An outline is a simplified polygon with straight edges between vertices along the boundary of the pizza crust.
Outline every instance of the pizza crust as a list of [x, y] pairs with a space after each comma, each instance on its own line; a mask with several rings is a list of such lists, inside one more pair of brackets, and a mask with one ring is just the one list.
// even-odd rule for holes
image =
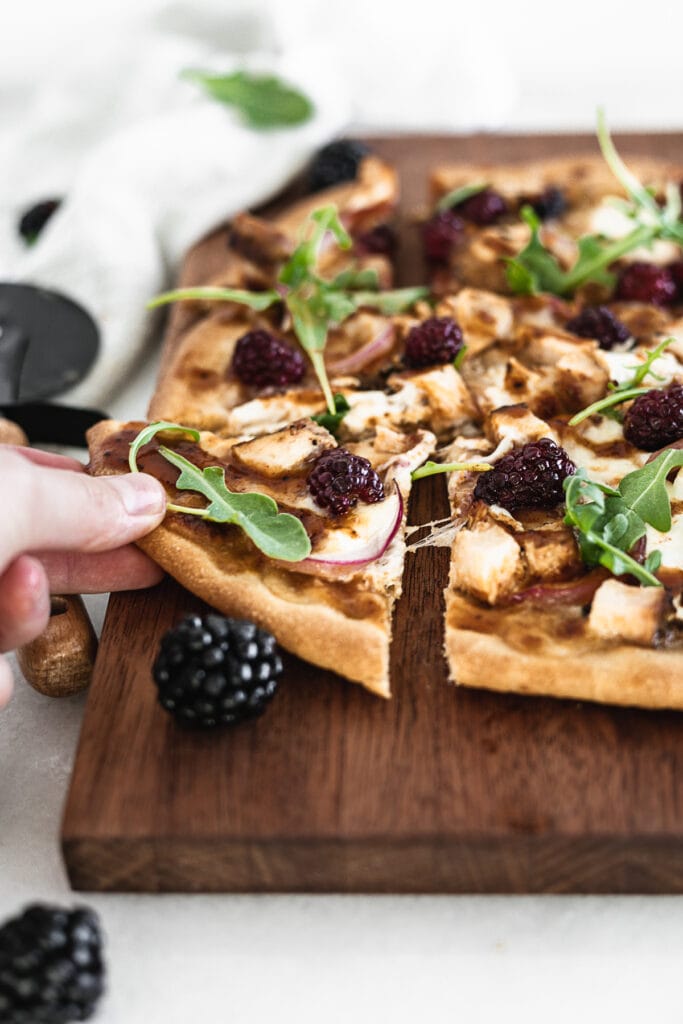
[[[500, 618], [497, 610], [478, 605], [450, 588], [446, 593], [445, 651], [451, 680], [458, 685], [491, 690], [648, 708], [683, 710], [683, 649], [648, 648], [627, 644], [594, 643], [591, 647], [570, 638], [560, 645], [549, 634], [537, 650], [525, 650], [495, 632]], [[471, 628], [472, 612], [476, 612], [478, 629]]]

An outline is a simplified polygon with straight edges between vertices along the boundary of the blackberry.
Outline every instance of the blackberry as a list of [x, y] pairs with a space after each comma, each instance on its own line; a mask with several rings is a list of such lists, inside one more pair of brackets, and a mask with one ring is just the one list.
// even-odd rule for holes
[[672, 273], [668, 268], [642, 261], [637, 261], [628, 265], [620, 272], [615, 293], [617, 298], [626, 301], [636, 301], [662, 306], [674, 301], [677, 289]]
[[393, 257], [397, 248], [397, 239], [395, 231], [388, 224], [381, 224], [357, 237], [355, 241], [356, 250], [362, 254], [375, 254]]
[[676, 287], [676, 294], [675, 301], [683, 301], [683, 260], [678, 260], [668, 265], [668, 269]]
[[491, 505], [499, 505], [510, 511], [525, 508], [552, 509], [563, 500], [563, 482], [566, 477], [575, 474], [576, 467], [565, 450], [549, 438], [545, 437], [537, 441], [533, 441], [513, 450], [499, 461], [491, 471], [483, 473], [478, 477], [473, 496]]
[[507, 213], [508, 208], [505, 200], [499, 193], [488, 187], [459, 203], [455, 208], [458, 214], [466, 220], [481, 226], [487, 226], [495, 223]]
[[407, 336], [403, 358], [406, 365], [412, 368], [419, 368], [452, 362], [463, 347], [463, 337], [462, 332], [456, 321], [448, 317], [432, 317], [412, 327]]
[[625, 414], [623, 428], [625, 438], [632, 444], [644, 451], [655, 451], [683, 438], [683, 385], [675, 384], [665, 389], [653, 389], [635, 399]]
[[586, 307], [577, 315], [568, 321], [565, 325], [565, 329], [578, 336], [597, 340], [602, 349], [610, 350], [616, 346], [624, 344], [630, 337], [630, 331], [605, 305], [595, 307]]
[[210, 612], [204, 616], [192, 615], [186, 617], [163, 637], [160, 650], [153, 666], [153, 677], [158, 688], [159, 704], [185, 726], [203, 728], [235, 724], [261, 715], [275, 693], [282, 670], [282, 663], [274, 637], [251, 622], [224, 617]]
[[258, 387], [282, 387], [299, 382], [303, 378], [306, 368], [305, 360], [300, 350], [265, 330], [250, 331], [237, 341], [232, 360], [232, 371], [239, 380], [246, 385]]
[[541, 194], [527, 201], [535, 211], [540, 220], [544, 221], [561, 217], [566, 210], [567, 206], [566, 198], [564, 192], [556, 186], [548, 186]]
[[453, 249], [461, 238], [465, 221], [450, 208], [437, 213], [422, 226], [422, 238], [424, 254], [427, 260], [434, 263], [443, 263], [447, 262]]
[[22, 214], [18, 224], [18, 233], [30, 244], [34, 242], [48, 221], [61, 204], [61, 199], [50, 199], [39, 202], [28, 209]]
[[321, 508], [329, 510], [332, 515], [339, 516], [345, 514], [357, 505], [359, 499], [368, 504], [379, 502], [384, 499], [384, 489], [381, 479], [368, 460], [341, 447], [324, 451], [316, 460], [307, 481], [308, 489], [314, 500]]
[[355, 179], [361, 162], [369, 152], [369, 148], [364, 144], [352, 139], [338, 139], [321, 148], [314, 157], [308, 172], [308, 188], [310, 192], [316, 192], [340, 183]]
[[101, 951], [102, 939], [97, 914], [84, 907], [67, 910], [54, 906], [34, 904], [0, 927], [0, 1020], [5, 1024], [65, 1024], [90, 1018], [103, 991], [105, 970]]

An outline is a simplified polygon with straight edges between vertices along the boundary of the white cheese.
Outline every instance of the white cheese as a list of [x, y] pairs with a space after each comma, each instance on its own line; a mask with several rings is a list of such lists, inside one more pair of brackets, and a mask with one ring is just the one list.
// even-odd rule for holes
[[[610, 239], [618, 239], [624, 237], [634, 230], [634, 221], [630, 218], [615, 204], [613, 198], [607, 197], [602, 203], [595, 208], [591, 215], [590, 222], [590, 233], [602, 235]], [[663, 265], [678, 259], [679, 249], [675, 243], [660, 240], [655, 242], [651, 247], [640, 247], [629, 252], [624, 258], [629, 261], [642, 260]]]
[[671, 530], [667, 533], [661, 533], [649, 525], [647, 527], [647, 548], [648, 554], [656, 550], [661, 552], [662, 558], [662, 565], [668, 568], [674, 568], [683, 569], [683, 515], [674, 515]]

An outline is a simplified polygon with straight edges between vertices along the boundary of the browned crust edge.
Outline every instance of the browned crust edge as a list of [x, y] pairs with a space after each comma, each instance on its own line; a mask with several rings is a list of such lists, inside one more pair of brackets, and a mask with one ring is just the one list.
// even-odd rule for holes
[[645, 708], [683, 710], [683, 652], [638, 647], [634, 645], [617, 645], [610, 649], [583, 653], [575, 660], [551, 654], [526, 654], [514, 649], [497, 635], [480, 632], [450, 624], [455, 611], [448, 589], [446, 595], [445, 650], [451, 680], [457, 685], [490, 690]]

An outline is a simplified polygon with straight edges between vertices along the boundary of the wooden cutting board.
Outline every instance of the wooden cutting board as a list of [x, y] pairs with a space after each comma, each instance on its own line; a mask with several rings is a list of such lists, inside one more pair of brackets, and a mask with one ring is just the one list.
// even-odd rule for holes
[[[392, 658], [393, 700], [385, 703], [335, 676], [288, 657], [281, 691], [262, 720], [214, 735], [183, 732], [156, 704], [150, 669], [162, 634], [185, 613], [202, 605], [170, 580], [147, 592], [114, 596], [108, 610], [63, 822], [63, 852], [72, 886], [88, 890], [185, 891], [498, 892], [683, 892], [683, 715], [458, 690], [448, 684], [442, 654], [442, 592], [447, 576], [448, 551], [424, 548], [408, 559], [403, 596], [397, 607]], [[403, 137], [372, 140], [377, 151], [398, 163], [402, 178], [400, 283], [416, 283], [423, 274], [412, 215], [424, 196], [428, 166], [443, 159], [507, 160], [596, 150], [590, 137], [476, 136], [460, 137]], [[447, 514], [444, 480], [434, 477], [416, 484], [409, 512], [414, 523]], [[190, 252], [181, 277], [185, 283], [201, 281], [220, 263], [225, 235], [219, 232]], [[683, 134], [622, 138], [623, 151], [683, 160]], [[187, 325], [188, 311], [177, 307], [169, 321], [166, 354]]]

